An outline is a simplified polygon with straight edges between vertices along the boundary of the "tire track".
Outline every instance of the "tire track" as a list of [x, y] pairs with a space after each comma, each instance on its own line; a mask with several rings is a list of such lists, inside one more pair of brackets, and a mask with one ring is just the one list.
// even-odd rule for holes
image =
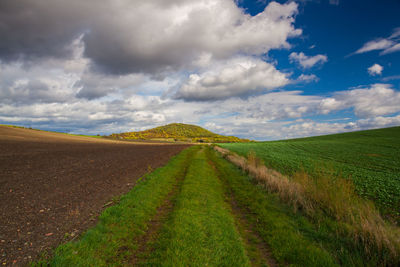
[[185, 179], [182, 186], [181, 191], [177, 196], [175, 208], [171, 214], [163, 228], [159, 237], [154, 244], [155, 249], [142, 265], [149, 266], [251, 266], [250, 261], [247, 256], [242, 239], [236, 228], [234, 218], [231, 213], [229, 205], [225, 201], [224, 187], [207, 161], [205, 153], [206, 149], [204, 145], [195, 155], [190, 165]]
[[269, 247], [262, 239], [254, 229], [251, 223], [247, 220], [246, 215], [247, 211], [243, 208], [238, 205], [234, 198], [232, 192], [229, 192], [230, 196], [227, 196], [227, 199], [230, 204], [232, 208], [232, 213], [240, 233], [246, 244], [248, 249], [248, 256], [253, 266], [265, 266], [265, 262], [269, 267], [275, 267], [279, 265], [275, 259], [274, 259]]
[[274, 258], [269, 247], [262, 239], [254, 229], [256, 228], [246, 219], [248, 212], [244, 207], [239, 206], [235, 199], [234, 195], [229, 185], [224, 178], [222, 173], [218, 169], [215, 165], [210, 155], [211, 152], [209, 148], [206, 153], [208, 160], [208, 164], [212, 167], [215, 172], [217, 176], [222, 182], [226, 189], [226, 200], [231, 208], [231, 212], [235, 220], [236, 226], [245, 244], [246, 252], [251, 262], [252, 266], [266, 266], [273, 267], [280, 266]]
[[191, 161], [196, 151], [192, 151], [185, 161], [183, 167], [177, 176], [177, 180], [175, 184], [161, 205], [157, 209], [156, 213], [153, 217], [148, 224], [148, 230], [145, 234], [141, 236], [136, 240], [138, 247], [132, 257], [129, 261], [129, 265], [135, 265], [140, 264], [145, 262], [147, 257], [154, 249], [153, 243], [157, 240], [161, 229], [164, 224], [168, 219], [175, 207], [175, 201], [177, 196], [178, 196], [185, 178]]

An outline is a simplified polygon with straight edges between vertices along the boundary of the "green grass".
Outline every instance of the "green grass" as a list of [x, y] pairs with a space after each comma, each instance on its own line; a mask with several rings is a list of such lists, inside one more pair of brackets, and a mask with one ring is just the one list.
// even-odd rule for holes
[[389, 128], [332, 135], [298, 139], [268, 142], [220, 144], [220, 146], [244, 156], [253, 151], [263, 160], [267, 166], [287, 175], [292, 175], [297, 172], [303, 170], [312, 175], [320, 175], [321, 170], [333, 171], [334, 175], [351, 178], [359, 195], [372, 199], [384, 214], [388, 214], [399, 220], [400, 214], [400, 127]]
[[263, 188], [255, 184], [252, 178], [242, 172], [235, 166], [219, 156], [212, 151], [208, 151], [208, 155], [215, 165], [220, 177], [225, 183], [227, 187], [228, 193], [233, 195], [237, 203], [247, 211], [246, 216], [248, 220], [254, 227], [259, 236], [269, 245], [272, 253], [276, 260], [282, 265], [289, 264], [292, 266], [338, 266], [334, 258], [323, 246], [331, 246], [330, 242], [323, 243], [321, 236], [326, 236], [302, 216], [294, 213], [292, 208], [281, 203], [275, 195], [271, 194], [267, 194]]
[[198, 149], [196, 146], [183, 151], [177, 156], [171, 159], [167, 165], [154, 171], [143, 179], [127, 194], [121, 197], [118, 205], [106, 209], [100, 217], [97, 226], [85, 233], [81, 239], [77, 242], [68, 243], [57, 248], [54, 258], [50, 262], [51, 266], [120, 266], [126, 264], [130, 257], [139, 245], [134, 241], [147, 231], [148, 223], [173, 187], [177, 182], [177, 178], [184, 175], [187, 165], [190, 161], [192, 156]]
[[[243, 207], [247, 212], [246, 216], [267, 244], [269, 244], [276, 258], [281, 262], [287, 262], [299, 266], [324, 266], [328, 263], [319, 260], [314, 261], [306, 256], [315, 257], [326, 252], [341, 266], [397, 266], [399, 259], [393, 256], [387, 248], [377, 247], [372, 244], [368, 244], [368, 249], [365, 249], [365, 245], [352, 234], [355, 226], [334, 218], [322, 212], [317, 211], [311, 216], [304, 210], [295, 210], [293, 206], [281, 199], [278, 193], [270, 193], [263, 182], [245, 174], [242, 170], [213, 153], [209, 154], [217, 169], [219, 175], [225, 182], [230, 191], [230, 195], [234, 196], [237, 203]], [[314, 252], [309, 248], [321, 248], [323, 252]]]
[[177, 199], [175, 209], [170, 219], [164, 228], [158, 241], [155, 245], [156, 249], [149, 259], [145, 261], [145, 265], [160, 266], [250, 266], [249, 260], [245, 253], [245, 250], [240, 236], [235, 227], [235, 223], [228, 205], [225, 201], [223, 187], [220, 181], [212, 168], [208, 163], [203, 148], [194, 158], [191, 164], [179, 195]]

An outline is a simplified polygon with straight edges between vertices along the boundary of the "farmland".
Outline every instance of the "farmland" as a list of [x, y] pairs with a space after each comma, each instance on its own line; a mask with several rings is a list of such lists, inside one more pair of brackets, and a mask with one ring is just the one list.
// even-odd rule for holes
[[96, 223], [97, 217], [104, 208], [105, 204], [110, 205], [118, 196], [127, 192], [133, 187], [137, 179], [151, 170], [165, 164], [169, 158], [175, 155], [188, 146], [180, 145], [138, 144], [105, 140], [94, 138], [82, 137], [18, 128], [0, 126], [0, 212], [1, 216], [0, 225], [0, 248], [1, 264], [6, 263], [10, 264], [14, 261], [20, 265], [24, 262], [35, 259], [38, 255], [48, 253], [50, 249], [61, 242], [75, 238], [83, 231]]
[[365, 131], [315, 137], [280, 141], [240, 144], [221, 144], [221, 146], [242, 155], [247, 155], [250, 151], [254, 151], [257, 157], [261, 158], [268, 167], [290, 176], [300, 171], [304, 171], [312, 175], [319, 175], [321, 171], [326, 172], [330, 175], [351, 178], [355, 185], [357, 191], [360, 195], [373, 200], [384, 213], [394, 217], [399, 221], [400, 197], [400, 127]]
[[[313, 187], [312, 178], [305, 175], [296, 180], [297, 171], [294, 167], [285, 174], [294, 176], [292, 180], [273, 170], [265, 170], [265, 165], [256, 158], [254, 154], [243, 150], [244, 158], [218, 146], [138, 143], [67, 135], [25, 129], [0, 127], [2, 155], [2, 191], [1, 208], [3, 219], [1, 226], [3, 265], [60, 266], [305, 266], [397, 266], [400, 261], [399, 227], [383, 220], [373, 204], [355, 193], [351, 184], [332, 175], [324, 177], [320, 187]], [[383, 129], [380, 135], [388, 138], [385, 148], [390, 151], [394, 141], [388, 137], [390, 129]], [[233, 147], [263, 146], [267, 143], [228, 144]], [[269, 185], [271, 181], [277, 183], [278, 191]], [[318, 175], [317, 167], [308, 169]], [[337, 139], [348, 140], [342, 135], [336, 135]], [[274, 176], [264, 179], [259, 178], [266, 174]], [[315, 138], [333, 140], [332, 136]], [[363, 142], [358, 142], [358, 148], [362, 151]], [[373, 132], [375, 142], [378, 134]], [[300, 140], [280, 142], [299, 142]]]
[[[108, 266], [150, 265], [155, 266], [201, 266], [205, 264], [211, 266], [274, 266], [288, 262], [299, 266], [306, 263], [310, 266], [336, 266], [334, 256], [307, 235], [312, 232], [317, 238], [318, 232], [311, 225], [304, 222], [301, 216], [291, 216], [288, 208], [277, 203], [275, 198], [266, 196], [264, 191], [257, 187], [233, 165], [227, 162], [209, 148], [196, 146], [186, 150], [176, 157], [166, 166], [147, 176], [131, 192], [121, 199], [118, 205], [105, 210], [98, 225], [84, 235], [80, 241], [69, 243], [58, 248], [54, 258], [49, 262], [53, 266], [85, 266], [89, 265]], [[298, 233], [298, 225], [305, 229]], [[149, 190], [155, 194], [146, 195]], [[251, 210], [244, 210], [247, 205]]]
[[[55, 256], [47, 261], [36, 262], [36, 266], [44, 263], [53, 266], [130, 266], [134, 265], [169, 266], [277, 266], [289, 264], [293, 266], [376, 266], [382, 264], [395, 265], [398, 259], [387, 256], [385, 249], [365, 249], [355, 243], [353, 238], [342, 231], [343, 224], [327, 217], [314, 221], [301, 212], [294, 212], [292, 207], [282, 202], [276, 194], [270, 194], [252, 178], [207, 146], [195, 146], [185, 150], [175, 157], [165, 166], [147, 175], [127, 194], [123, 196], [115, 206], [107, 208], [100, 217], [97, 225], [85, 233], [79, 240], [62, 245], [56, 249]], [[353, 227], [348, 225], [344, 227], [348, 230]]]

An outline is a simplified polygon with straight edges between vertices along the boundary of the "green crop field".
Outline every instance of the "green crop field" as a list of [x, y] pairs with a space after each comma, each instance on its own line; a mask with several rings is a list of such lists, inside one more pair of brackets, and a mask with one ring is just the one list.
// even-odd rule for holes
[[247, 155], [250, 151], [254, 151], [257, 157], [262, 159], [266, 166], [289, 176], [302, 170], [312, 175], [322, 172], [329, 172], [335, 176], [350, 177], [354, 183], [356, 190], [360, 195], [373, 200], [383, 213], [393, 216], [398, 220], [400, 215], [400, 127], [393, 127], [384, 129], [372, 130], [314, 137], [298, 139], [266, 142], [221, 144], [219, 145], [241, 155]]

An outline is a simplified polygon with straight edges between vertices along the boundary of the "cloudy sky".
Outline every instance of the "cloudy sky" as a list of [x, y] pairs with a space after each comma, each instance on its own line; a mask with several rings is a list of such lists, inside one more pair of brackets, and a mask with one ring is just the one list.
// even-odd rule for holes
[[174, 122], [196, 124], [218, 133], [260, 140], [269, 140], [316, 135], [400, 125], [400, 2], [396, 0], [373, 1], [315, 0], [287, 1], [239, 0], [105, 0], [100, 2], [95, 0], [0, 0], [0, 124], [11, 124], [72, 133], [101, 134], [145, 129]]

